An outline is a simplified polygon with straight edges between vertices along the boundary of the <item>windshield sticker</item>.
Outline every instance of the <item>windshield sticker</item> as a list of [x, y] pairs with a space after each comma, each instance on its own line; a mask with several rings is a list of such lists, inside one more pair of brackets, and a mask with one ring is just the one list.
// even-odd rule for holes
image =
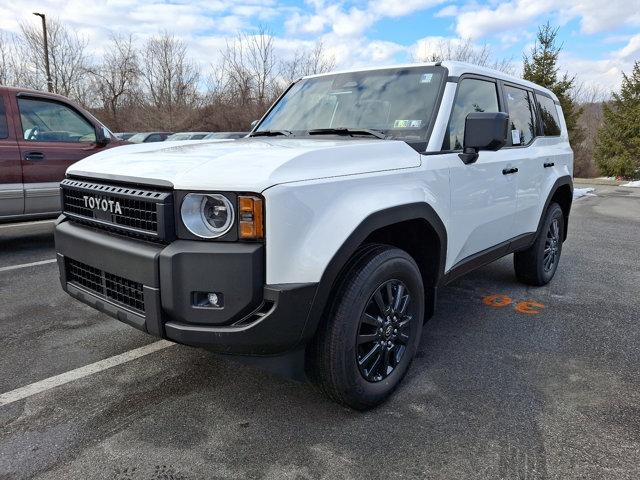
[[393, 128], [399, 129], [400, 128], [420, 128], [422, 124], [422, 120], [396, 120], [395, 119]]
[[428, 73], [427, 74], [423, 74], [420, 79], [420, 83], [429, 83], [432, 81], [433, 75], [434, 74]]

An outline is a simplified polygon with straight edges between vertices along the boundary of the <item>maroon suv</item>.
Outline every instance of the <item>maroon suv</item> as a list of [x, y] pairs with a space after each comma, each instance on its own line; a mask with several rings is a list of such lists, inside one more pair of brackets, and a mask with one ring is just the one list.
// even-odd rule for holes
[[68, 99], [62, 96], [24, 89], [4, 87], [0, 86], [0, 221], [17, 220], [58, 215], [60, 208], [59, 182], [63, 179], [66, 169], [71, 164], [103, 149], [128, 143], [118, 139], [93, 116]]

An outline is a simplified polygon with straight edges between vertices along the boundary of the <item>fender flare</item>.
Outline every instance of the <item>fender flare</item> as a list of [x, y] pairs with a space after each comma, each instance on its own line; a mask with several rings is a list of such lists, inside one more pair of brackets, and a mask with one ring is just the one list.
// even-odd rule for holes
[[326, 267], [318, 284], [302, 333], [301, 342], [305, 343], [312, 338], [321, 320], [330, 295], [344, 268], [347, 263], [367, 237], [377, 230], [384, 227], [405, 221], [421, 219], [427, 221], [437, 234], [440, 245], [438, 273], [433, 285], [437, 285], [443, 275], [446, 261], [447, 237], [446, 229], [441, 219], [432, 207], [426, 203], [419, 202], [392, 207], [372, 213], [362, 221], [342, 244]]
[[571, 191], [572, 196], [565, 214], [565, 222], [564, 237], [563, 241], [566, 240], [568, 232], [568, 221], [573, 199], [573, 180], [571, 176], [567, 175], [558, 178], [551, 188], [545, 202], [536, 232], [536, 239], [541, 231], [544, 219], [544, 215], [548, 208], [554, 195], [555, 195], [559, 188], [568, 185]]

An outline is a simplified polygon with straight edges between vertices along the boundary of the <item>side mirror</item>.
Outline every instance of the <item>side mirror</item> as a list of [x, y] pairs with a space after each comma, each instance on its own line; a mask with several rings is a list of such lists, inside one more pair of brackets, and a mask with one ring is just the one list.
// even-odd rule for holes
[[250, 125], [251, 129], [252, 129], [258, 124], [259, 120], [255, 120], [253, 121], [252, 121]]
[[103, 126], [100, 126], [96, 128], [96, 144], [100, 146], [104, 146], [111, 142], [111, 136], [107, 128]]
[[464, 164], [474, 163], [478, 158], [478, 151], [483, 150], [496, 151], [504, 147], [507, 141], [509, 118], [508, 114], [501, 112], [495, 113], [479, 112], [475, 112], [467, 115], [465, 123], [465, 129], [463, 149], [463, 153], [459, 155]]

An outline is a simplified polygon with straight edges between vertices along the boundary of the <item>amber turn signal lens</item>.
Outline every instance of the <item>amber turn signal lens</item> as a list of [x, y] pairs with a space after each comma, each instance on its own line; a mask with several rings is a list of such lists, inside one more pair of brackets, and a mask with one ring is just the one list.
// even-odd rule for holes
[[264, 237], [263, 199], [251, 196], [239, 196], [239, 237], [242, 239], [261, 239]]

